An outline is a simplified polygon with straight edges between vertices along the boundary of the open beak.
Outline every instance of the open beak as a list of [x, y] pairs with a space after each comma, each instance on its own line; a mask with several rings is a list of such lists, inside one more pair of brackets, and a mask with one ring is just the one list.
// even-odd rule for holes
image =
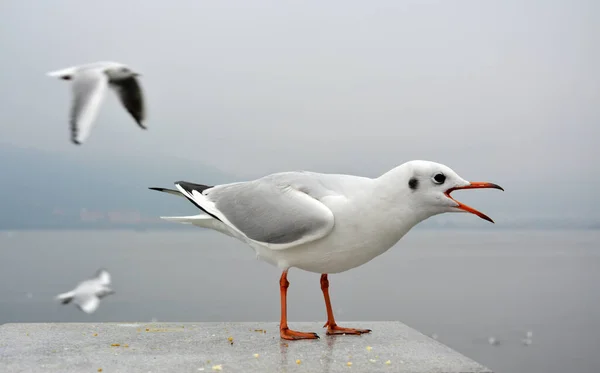
[[450, 196], [450, 193], [456, 190], [467, 189], [472, 189], [491, 188], [498, 189], [504, 191], [503, 188], [496, 184], [485, 182], [470, 182], [469, 185], [459, 187], [455, 187], [448, 189], [445, 193], [446, 196], [451, 199], [459, 205], [456, 207], [465, 211], [476, 215], [483, 219], [488, 221], [494, 224], [494, 221], [486, 215], [478, 211], [473, 208], [455, 200], [455, 199]]

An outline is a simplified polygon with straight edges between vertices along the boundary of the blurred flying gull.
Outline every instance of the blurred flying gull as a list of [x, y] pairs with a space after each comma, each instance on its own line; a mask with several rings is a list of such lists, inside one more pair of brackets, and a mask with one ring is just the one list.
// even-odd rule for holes
[[54, 71], [47, 73], [48, 76], [55, 77], [65, 80], [72, 81], [72, 93], [73, 97], [71, 105], [69, 122], [71, 131], [71, 140], [75, 145], [80, 145], [87, 139], [109, 86], [116, 91], [123, 105], [142, 130], [147, 128], [143, 123], [145, 116], [144, 100], [141, 87], [136, 78], [141, 75], [122, 63], [114, 62], [96, 62]]
[[96, 311], [102, 298], [115, 293], [112, 289], [108, 287], [111, 281], [110, 274], [105, 269], [101, 269], [96, 272], [95, 277], [81, 282], [74, 290], [60, 294], [55, 298], [63, 304], [68, 304], [73, 301], [78, 308], [86, 313], [90, 314]]
[[522, 343], [527, 346], [531, 345], [532, 343], [532, 338], [533, 334], [532, 331], [528, 331], [526, 334], [526, 338], [522, 340]]

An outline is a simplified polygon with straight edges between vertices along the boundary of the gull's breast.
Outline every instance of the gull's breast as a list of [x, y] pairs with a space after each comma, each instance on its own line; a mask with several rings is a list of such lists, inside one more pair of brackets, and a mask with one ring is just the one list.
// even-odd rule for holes
[[330, 234], [322, 239], [299, 246], [282, 250], [272, 250], [264, 248], [257, 248], [257, 255], [262, 259], [281, 268], [296, 267], [310, 272], [321, 273], [337, 273], [346, 271], [364, 264], [385, 252], [395, 244], [399, 239], [397, 230], [389, 226], [386, 222], [369, 219], [368, 215], [355, 210], [337, 214], [334, 228]]

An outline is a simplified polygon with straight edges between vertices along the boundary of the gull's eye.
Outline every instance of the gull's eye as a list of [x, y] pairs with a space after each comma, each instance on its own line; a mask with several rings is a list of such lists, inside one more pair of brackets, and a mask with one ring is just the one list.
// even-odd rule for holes
[[433, 178], [434, 183], [438, 184], [442, 184], [445, 182], [446, 178], [446, 176], [442, 173], [438, 173], [434, 175]]

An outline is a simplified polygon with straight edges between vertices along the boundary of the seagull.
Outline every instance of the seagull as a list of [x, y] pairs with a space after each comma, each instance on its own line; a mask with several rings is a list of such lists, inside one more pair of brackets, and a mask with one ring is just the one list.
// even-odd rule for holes
[[108, 287], [111, 281], [111, 275], [104, 269], [99, 269], [96, 273], [94, 278], [86, 280], [80, 283], [74, 290], [59, 295], [55, 298], [63, 304], [69, 304], [72, 300], [79, 309], [89, 314], [90, 314], [96, 311], [102, 298], [115, 293], [112, 289]]
[[526, 336], [527, 337], [523, 339], [522, 342], [524, 345], [528, 346], [532, 344], [532, 340], [533, 332], [531, 331], [527, 331]]
[[504, 189], [495, 184], [486, 182], [468, 182], [447, 166], [435, 162], [415, 160], [400, 165], [376, 178], [370, 178], [350, 175], [297, 171], [276, 173], [254, 180], [212, 186], [183, 181], [174, 182], [177, 190], [154, 187], [148, 189], [184, 197], [201, 210], [201, 214], [190, 216], [160, 217], [166, 220], [212, 229], [242, 241], [252, 248], [258, 258], [278, 267], [282, 272], [279, 283], [281, 304], [280, 337], [285, 340], [312, 339], [320, 338], [315, 332], [306, 333], [289, 329], [287, 319], [288, 270], [292, 267], [321, 274], [320, 283], [327, 311], [327, 335], [370, 333], [370, 329], [343, 328], [336, 324], [330, 301], [328, 274], [340, 273], [365, 264], [394, 246], [413, 226], [432, 216], [447, 212], [468, 212], [493, 223], [489, 217], [451, 197], [450, 193], [456, 190], [482, 188]]
[[71, 141], [77, 145], [81, 145], [88, 137], [101, 105], [104, 99], [108, 85], [115, 90], [125, 108], [134, 119], [140, 128], [147, 129], [143, 122], [145, 118], [144, 100], [141, 87], [137, 79], [140, 74], [132, 70], [124, 64], [116, 62], [97, 62], [71, 67], [47, 73], [48, 76], [72, 81], [73, 100], [71, 106], [69, 123], [71, 131]]
[[488, 338], [488, 343], [491, 345], [499, 345], [500, 343], [500, 341], [496, 338], [492, 336]]

